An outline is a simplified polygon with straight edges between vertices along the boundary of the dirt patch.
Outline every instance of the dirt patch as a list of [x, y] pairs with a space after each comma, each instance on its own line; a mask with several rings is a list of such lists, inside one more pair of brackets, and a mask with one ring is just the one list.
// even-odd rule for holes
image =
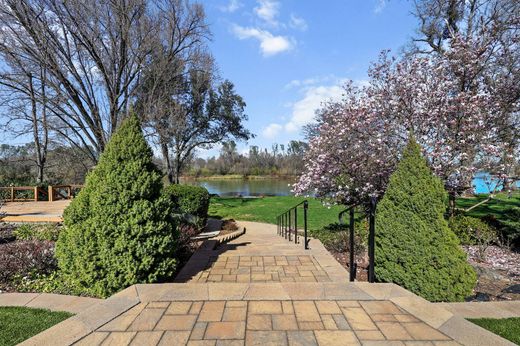
[[[497, 301], [520, 300], [520, 252], [493, 246], [486, 249], [486, 261], [477, 260], [478, 252], [474, 247], [463, 247], [468, 254], [468, 261], [476, 270], [478, 277], [478, 281], [475, 290], [475, 294], [467, 298], [467, 301]], [[368, 261], [365, 259], [356, 258], [357, 265], [356, 272], [356, 281], [364, 282], [368, 281]], [[333, 249], [328, 249], [334, 258], [349, 272], [349, 252], [339, 252]]]
[[478, 282], [475, 291], [475, 295], [469, 298], [470, 301], [490, 301], [513, 300], [520, 300], [520, 254], [517, 249], [513, 250], [496, 246], [491, 246], [487, 248], [484, 254], [484, 259], [480, 256], [478, 247], [474, 246], [465, 246], [464, 249], [468, 256], [468, 261], [475, 269], [478, 275]]

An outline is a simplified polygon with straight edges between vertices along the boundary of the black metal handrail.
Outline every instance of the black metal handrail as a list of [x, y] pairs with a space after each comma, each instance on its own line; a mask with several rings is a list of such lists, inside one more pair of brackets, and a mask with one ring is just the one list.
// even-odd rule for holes
[[292, 242], [292, 231], [294, 234], [294, 240], [295, 244], [299, 244], [298, 229], [298, 207], [303, 206], [304, 239], [304, 248], [308, 250], [308, 244], [310, 240], [308, 238], [308, 225], [307, 221], [308, 207], [308, 201], [304, 200], [296, 205], [277, 216], [277, 231], [278, 235], [282, 236]]
[[357, 263], [355, 263], [354, 242], [354, 236], [355, 228], [354, 221], [355, 205], [341, 211], [338, 215], [339, 223], [344, 226], [343, 216], [346, 212], [350, 212], [349, 219], [349, 250], [350, 248], [349, 255], [349, 268], [350, 272], [349, 279], [351, 282], [355, 281], [357, 270]]
[[[377, 199], [373, 197], [370, 199], [367, 211], [369, 222], [368, 249], [369, 264], [368, 271], [368, 282], [375, 282], [374, 264], [375, 254], [375, 216], [377, 204]], [[346, 212], [350, 212], [349, 229], [349, 249], [350, 247], [349, 259], [350, 281], [355, 281], [357, 270], [357, 263], [355, 263], [355, 225], [354, 220], [355, 208], [359, 205], [354, 205], [342, 211], [338, 214], [339, 224], [344, 225], [343, 217]]]

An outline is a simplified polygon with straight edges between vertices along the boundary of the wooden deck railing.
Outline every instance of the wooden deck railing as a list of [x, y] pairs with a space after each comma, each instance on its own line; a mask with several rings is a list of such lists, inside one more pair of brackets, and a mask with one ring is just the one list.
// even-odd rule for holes
[[20, 186], [0, 187], [0, 200], [7, 202], [41, 201], [53, 201], [67, 199], [72, 199], [83, 186], [84, 185], [71, 184], [73, 185], [60, 185], [48, 186], [47, 190], [37, 186]]

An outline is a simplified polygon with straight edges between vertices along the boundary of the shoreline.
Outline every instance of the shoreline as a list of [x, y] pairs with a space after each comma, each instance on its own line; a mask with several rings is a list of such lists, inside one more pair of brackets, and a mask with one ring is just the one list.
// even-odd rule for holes
[[229, 175], [223, 175], [201, 176], [198, 177], [194, 176], [182, 176], [180, 180], [189, 181], [208, 181], [229, 180], [282, 180], [280, 179], [289, 180], [297, 180], [299, 176], [287, 175], [245, 175], [231, 174]]

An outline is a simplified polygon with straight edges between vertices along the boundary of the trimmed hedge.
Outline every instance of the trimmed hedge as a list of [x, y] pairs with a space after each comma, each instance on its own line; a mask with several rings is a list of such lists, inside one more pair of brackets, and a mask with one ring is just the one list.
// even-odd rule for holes
[[152, 150], [148, 145], [142, 133], [138, 118], [134, 115], [124, 121], [108, 143], [95, 168], [87, 176], [85, 186], [64, 212], [64, 230], [60, 233], [56, 248], [56, 254], [60, 269], [65, 276], [94, 296], [106, 297], [133, 284], [157, 282], [172, 278], [177, 266], [176, 254], [178, 233], [177, 221], [172, 218], [172, 209], [169, 203], [162, 195], [162, 175], [153, 162]]
[[164, 193], [165, 197], [171, 202], [173, 208], [183, 213], [195, 216], [194, 224], [200, 229], [206, 225], [210, 200], [210, 196], [207, 190], [203, 187], [189, 185], [173, 184], [166, 187]]
[[440, 179], [433, 175], [425, 160], [421, 155], [420, 146], [411, 138], [396, 170], [391, 176], [387, 190], [377, 209], [376, 230], [375, 273], [378, 281], [395, 283], [431, 301], [461, 301], [471, 293], [476, 281], [476, 274], [467, 261], [466, 255], [459, 246], [458, 239], [449, 228], [444, 216], [446, 208], [447, 194]]

